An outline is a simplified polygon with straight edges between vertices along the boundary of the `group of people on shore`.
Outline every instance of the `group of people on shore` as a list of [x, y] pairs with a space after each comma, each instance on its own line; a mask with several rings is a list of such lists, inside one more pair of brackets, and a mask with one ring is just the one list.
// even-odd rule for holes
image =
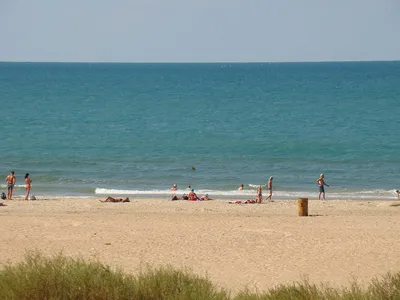
[[199, 201], [203, 201], [214, 200], [210, 198], [208, 194], [204, 194], [203, 196], [199, 197], [198, 196], [193, 189], [189, 184], [187, 188], [188, 192], [187, 194], [185, 193], [180, 197], [177, 196], [175, 192], [178, 190], [177, 184], [173, 184], [172, 188], [170, 189], [172, 193], [171, 195], [171, 199], [172, 201], [177, 200]]
[[[173, 185], [170, 190], [172, 192], [171, 196], [171, 200], [180, 200], [199, 201], [214, 200], [210, 198], [208, 194], [202, 195], [204, 196], [198, 197], [197, 195], [191, 187], [190, 184], [187, 188], [188, 192], [188, 194], [184, 193], [181, 197], [178, 197], [175, 192], [178, 190], [177, 184], [173, 184]], [[269, 193], [265, 200], [268, 201], [272, 201], [273, 187], [272, 185], [273, 177], [271, 176], [268, 181], [267, 186]], [[257, 188], [257, 192], [256, 197], [253, 203], [262, 203], [263, 199], [262, 192], [262, 187], [260, 184]], [[244, 186], [242, 183], [237, 190], [240, 191], [244, 190]]]
[[[13, 193], [16, 182], [16, 178], [15, 173], [14, 171], [11, 171], [9, 175], [6, 177], [5, 181], [7, 185], [7, 197], [5, 197], [9, 200], [12, 200]], [[28, 173], [26, 173], [24, 179], [26, 192], [25, 196], [25, 200], [29, 200], [29, 195], [30, 195], [32, 179], [29, 176], [31, 175]]]
[[[171, 196], [171, 200], [180, 200], [199, 201], [214, 200], [207, 195], [209, 194], [205, 194], [200, 197], [195, 193], [193, 188], [189, 184], [187, 188], [188, 192], [179, 197], [175, 193], [178, 189], [177, 184], [173, 184], [172, 188], [170, 189], [172, 193]], [[13, 193], [16, 182], [15, 172], [11, 171], [9, 175], [6, 177], [5, 181], [7, 185], [7, 197], [3, 192], [1, 197], [3, 200], [7, 199], [12, 200]], [[325, 186], [330, 187], [325, 181], [325, 176], [322, 172], [316, 182], [319, 188], [318, 200], [322, 200], [320, 199], [326, 200], [325, 195]], [[29, 195], [30, 197], [31, 186], [32, 180], [29, 173], [26, 173], [24, 179], [26, 192], [25, 195], [25, 200], [30, 200]], [[263, 192], [262, 185], [259, 185], [257, 188], [256, 196], [254, 200], [247, 200], [251, 203], [262, 203], [263, 199], [262, 192]], [[271, 175], [267, 183], [267, 188], [269, 193], [265, 200], [266, 201], [272, 201], [273, 189], [273, 178]], [[107, 199], [101, 202], [130, 202], [128, 198], [124, 199], [120, 199], [109, 197]], [[244, 190], [244, 185], [242, 184], [238, 187], [238, 191]], [[400, 190], [396, 190], [397, 198], [400, 199]], [[31, 196], [33, 201], [35, 196]]]
[[[189, 194], [183, 193], [182, 197], [178, 197], [175, 193], [178, 189], [177, 184], [174, 184], [170, 190], [173, 192], [171, 196], [171, 200], [193, 200], [191, 201], [198, 200], [213, 200], [208, 197], [208, 193], [199, 198], [189, 184], [188, 186]], [[318, 200], [325, 200], [325, 186], [330, 187], [324, 180], [325, 176], [322, 172], [316, 182], [319, 188]], [[267, 183], [268, 195], [265, 199], [265, 201], [272, 201], [273, 191], [273, 176], [270, 176]], [[262, 185], [258, 185], [255, 200], [246, 200], [250, 203], [262, 203], [263, 199], [262, 191], [263, 193]], [[244, 186], [242, 183], [237, 190], [240, 191], [244, 190]], [[396, 190], [396, 191], [400, 199], [400, 191]]]
[[[263, 199], [262, 192], [263, 192], [262, 188], [262, 184], [257, 187], [257, 190], [255, 200], [247, 200], [248, 202], [246, 203], [262, 203]], [[273, 177], [271, 176], [268, 181], [267, 184], [267, 188], [269, 193], [268, 195], [265, 199], [265, 201], [272, 201], [273, 189]], [[241, 184], [238, 189], [238, 191], [242, 191], [244, 189], [244, 185], [242, 184]]]

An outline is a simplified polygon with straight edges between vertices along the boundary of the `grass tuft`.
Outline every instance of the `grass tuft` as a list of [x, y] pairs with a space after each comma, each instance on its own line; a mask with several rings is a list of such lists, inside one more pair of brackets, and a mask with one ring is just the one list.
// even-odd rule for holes
[[218, 289], [207, 279], [199, 277], [187, 271], [175, 270], [170, 267], [164, 267], [157, 269], [150, 269], [136, 277], [125, 274], [119, 270], [114, 270], [98, 262], [87, 262], [81, 259], [72, 259], [59, 254], [49, 259], [36, 252], [29, 252], [26, 256], [24, 261], [14, 265], [6, 265], [0, 272], [0, 299], [36, 300], [53, 299], [94, 299], [98, 300], [131, 299], [155, 300], [166, 299], [209, 299], [224, 300], [229, 298], [226, 292]]
[[351, 300], [400, 299], [400, 273], [388, 273], [384, 276], [372, 280], [368, 287], [363, 288], [355, 281], [347, 288], [333, 288], [325, 284], [315, 285], [306, 280], [290, 284], [279, 285], [264, 292], [254, 292], [248, 289], [243, 290], [232, 297], [229, 292], [219, 288], [208, 279], [194, 274], [186, 270], [176, 270], [169, 266], [157, 268], [147, 268], [136, 276], [126, 274], [119, 270], [114, 270], [109, 267], [98, 262], [88, 262], [81, 259], [68, 258], [61, 254], [48, 258], [37, 252], [28, 252], [24, 261], [16, 264], [8, 264], [0, 270], [0, 300], [58, 300], [71, 299], [106, 300], [110, 299], [171, 300], [279, 300], [338, 300]]

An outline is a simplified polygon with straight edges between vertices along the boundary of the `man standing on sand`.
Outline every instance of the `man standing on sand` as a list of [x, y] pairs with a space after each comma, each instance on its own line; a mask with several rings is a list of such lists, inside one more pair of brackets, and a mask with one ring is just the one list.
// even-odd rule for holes
[[319, 178], [316, 180], [318, 181], [316, 181], [319, 186], [319, 192], [318, 199], [319, 201], [322, 193], [323, 199], [323, 200], [327, 200], [325, 199], [325, 195], [324, 186], [328, 186], [329, 188], [329, 185], [325, 183], [324, 178], [324, 174], [321, 174]]
[[272, 201], [272, 183], [273, 177], [271, 176], [268, 181], [267, 187], [268, 187], [269, 194], [267, 198], [266, 199], [267, 202], [268, 200]]
[[5, 182], [6, 180], [8, 190], [8, 194], [7, 198], [10, 200], [12, 200], [12, 196], [14, 187], [16, 180], [14, 173], [14, 171], [10, 171], [12, 172], [7, 176]]

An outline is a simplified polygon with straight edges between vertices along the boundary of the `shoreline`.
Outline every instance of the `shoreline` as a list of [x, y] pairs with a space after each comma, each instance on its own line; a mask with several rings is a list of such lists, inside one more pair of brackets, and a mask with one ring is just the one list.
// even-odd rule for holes
[[[156, 198], [159, 199], [169, 199], [171, 194], [175, 194], [179, 197], [188, 192], [187, 188], [173, 192], [169, 189], [160, 189], [146, 190], [94, 188], [81, 188], [51, 189], [33, 186], [30, 194], [42, 198], [89, 198], [113, 196], [116, 197], [128, 197], [148, 199]], [[350, 200], [387, 201], [396, 200], [398, 197], [395, 189], [352, 189], [352, 190], [341, 188], [331, 188], [325, 192], [328, 200]], [[209, 194], [211, 198], [221, 200], [240, 200], [255, 199], [256, 195], [256, 188], [252, 189], [246, 189], [242, 191], [234, 190], [218, 190], [199, 188], [195, 188], [195, 191], [198, 196]], [[292, 200], [300, 198], [318, 199], [318, 191], [309, 189], [303, 190], [290, 189], [286, 190], [278, 189], [274, 189], [273, 194], [273, 199], [278, 200]], [[20, 185], [14, 191], [14, 195], [21, 196], [25, 196], [25, 186]], [[263, 197], [266, 198], [268, 194], [268, 190], [263, 187]], [[0, 191], [7, 192], [7, 188], [3, 185]]]
[[[96, 199], [101, 200], [106, 198], [109, 196], [116, 198], [124, 198], [128, 197], [130, 199], [143, 201], [160, 200], [176, 202], [184, 202], [187, 200], [171, 200], [171, 194], [159, 194], [155, 195], [147, 194], [112, 194], [80, 195], [76, 195], [54, 194], [50, 195], [30, 193], [36, 197], [36, 200], [52, 200], [83, 199]], [[299, 195], [300, 196], [288, 197], [273, 196], [272, 202], [279, 201], [295, 201], [299, 198], [306, 198], [310, 201], [319, 201], [324, 202], [341, 201], [362, 202], [366, 202], [370, 201], [375, 202], [383, 202], [400, 201], [397, 197], [385, 198], [377, 199], [376, 197], [372, 198], [332, 198], [327, 195], [326, 200], [318, 200], [318, 196], [317, 194], [312, 197]], [[210, 195], [213, 199], [209, 201], [224, 202], [228, 203], [229, 201], [255, 199], [255, 195], [218, 195], [214, 197]], [[12, 202], [15, 200], [20, 201], [24, 200], [25, 195], [19, 194], [13, 196]], [[268, 194], [263, 194], [263, 204], [265, 200]], [[182, 193], [176, 193], [178, 197], [182, 197]], [[7, 202], [11, 200], [0, 200]], [[202, 194], [196, 194], [201, 196]], [[36, 201], [34, 200], [28, 200], [31, 201]]]
[[304, 276], [314, 283], [326, 282], [336, 286], [349, 285], [354, 276], [362, 283], [387, 272], [400, 270], [400, 241], [397, 237], [400, 227], [400, 201], [345, 201], [341, 200], [309, 201], [309, 217], [298, 217], [297, 200], [279, 200], [259, 205], [255, 204], [238, 205], [219, 200], [194, 202], [157, 199], [132, 198], [130, 203], [100, 203], [101, 196], [84, 200], [77, 198], [56, 198], [44, 200], [26, 201], [20, 199], [1, 201], [8, 206], [0, 207], [0, 224], [5, 229], [0, 238], [0, 243], [9, 246], [0, 248], [0, 267], [8, 262], [20, 262], [27, 250], [40, 250], [46, 255], [52, 255], [62, 251], [65, 255], [98, 260], [115, 268], [119, 267], [128, 272], [134, 273], [147, 264], [157, 266], [168, 264], [178, 268], [189, 268], [199, 275], [207, 275], [217, 284], [235, 291], [246, 287], [263, 290], [281, 283], [290, 283], [301, 280]]

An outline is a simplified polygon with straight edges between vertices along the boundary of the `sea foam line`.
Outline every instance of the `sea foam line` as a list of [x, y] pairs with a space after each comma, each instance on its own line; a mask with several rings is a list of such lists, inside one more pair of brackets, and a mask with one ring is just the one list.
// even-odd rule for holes
[[[365, 200], [392, 200], [398, 197], [395, 190], [382, 190], [379, 189], [375, 190], [346, 191], [332, 192], [327, 191], [326, 197], [329, 199], [348, 200], [356, 199]], [[153, 195], [157, 197], [160, 196], [168, 196], [172, 194], [182, 195], [184, 193], [188, 194], [189, 190], [180, 190], [176, 191], [164, 190], [124, 190], [101, 188], [95, 188], [95, 194], [102, 195], [142, 195], [149, 196]], [[212, 197], [219, 197], [217, 196], [234, 198], [236, 197], [241, 198], [245, 197], [250, 198], [255, 198], [256, 194], [254, 190], [245, 190], [241, 191], [233, 190], [228, 191], [214, 190], [204, 190], [200, 189], [194, 191], [199, 195], [208, 194]], [[317, 199], [318, 195], [318, 191], [313, 192], [307, 191], [278, 191], [280, 190], [272, 192], [274, 197], [284, 199], [293, 199], [302, 198]], [[264, 191], [264, 196], [268, 195], [268, 191]]]
[[[14, 188], [25, 188], [25, 185], [15, 185]], [[6, 184], [2, 184], [1, 183], [0, 188], [7, 188], [7, 185]]]

